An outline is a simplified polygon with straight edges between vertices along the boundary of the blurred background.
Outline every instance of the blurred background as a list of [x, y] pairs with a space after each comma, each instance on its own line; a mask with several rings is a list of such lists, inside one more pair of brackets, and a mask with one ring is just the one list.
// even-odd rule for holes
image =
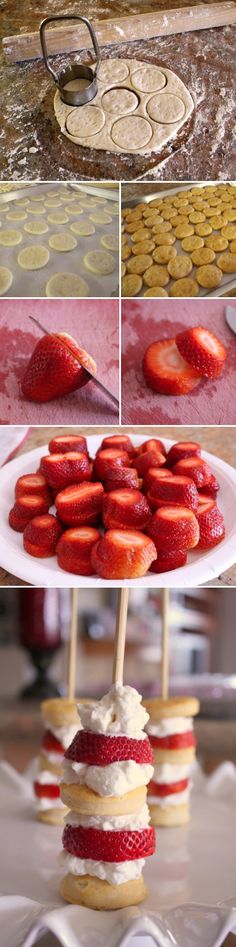
[[[32, 757], [38, 752], [42, 730], [39, 701], [47, 697], [66, 694], [67, 666], [67, 648], [70, 618], [70, 589], [1, 588], [0, 593], [0, 756], [22, 772]], [[170, 590], [169, 622], [170, 626], [170, 693], [193, 693], [201, 699], [201, 711], [196, 723], [199, 759], [205, 771], [210, 773], [222, 760], [229, 759], [236, 763], [236, 637], [235, 633], [236, 589], [208, 588]], [[78, 596], [78, 633], [76, 679], [78, 696], [100, 697], [110, 688], [115, 627], [116, 589], [80, 589]], [[130, 589], [124, 681], [136, 687], [144, 696], [160, 694], [161, 625], [162, 589]]]

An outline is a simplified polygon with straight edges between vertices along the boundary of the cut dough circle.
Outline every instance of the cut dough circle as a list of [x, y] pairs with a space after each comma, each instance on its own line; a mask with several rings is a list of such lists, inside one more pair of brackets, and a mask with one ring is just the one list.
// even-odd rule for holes
[[112, 223], [112, 217], [110, 216], [106, 213], [101, 211], [102, 212], [93, 212], [90, 216], [89, 214], [89, 218], [93, 223], [102, 224], [107, 224]]
[[159, 95], [155, 95], [147, 102], [147, 111], [150, 118], [159, 123], [170, 124], [178, 121], [184, 117], [185, 111], [185, 106], [183, 101], [177, 96], [172, 93], [163, 92]]
[[62, 211], [63, 212], [57, 211], [59, 212], [55, 212], [48, 215], [48, 220], [50, 223], [57, 224], [61, 224], [66, 223], [70, 220], [69, 219], [68, 215]]
[[75, 137], [81, 137], [86, 139], [95, 135], [102, 129], [105, 123], [105, 115], [101, 108], [94, 106], [86, 105], [88, 106], [83, 106], [83, 109], [74, 109], [67, 115], [66, 124], [66, 128], [69, 134]]
[[62, 203], [60, 199], [58, 198], [48, 198], [50, 199], [45, 199], [45, 206], [51, 208], [56, 208], [62, 206]]
[[106, 249], [110, 250], [114, 252], [118, 252], [119, 248], [119, 240], [118, 236], [112, 234], [110, 235], [103, 235], [101, 239], [101, 245]]
[[95, 231], [95, 227], [91, 224], [89, 222], [83, 221], [76, 221], [70, 224], [70, 229], [74, 233], [81, 236], [87, 236], [91, 235], [96, 232]]
[[137, 95], [133, 92], [131, 90], [120, 87], [118, 88], [113, 88], [106, 92], [105, 93], [102, 99], [102, 105], [106, 112], [116, 115], [120, 113], [128, 113], [134, 111], [137, 107], [139, 103]]
[[16, 221], [20, 221], [26, 219], [27, 219], [27, 214], [25, 211], [17, 210], [15, 211], [10, 211], [6, 216], [8, 221], [9, 220]]
[[24, 224], [24, 228], [25, 232], [34, 235], [41, 235], [47, 232], [49, 228], [45, 220], [44, 221], [38, 220], [34, 221], [29, 220]]
[[30, 204], [27, 208], [27, 213], [30, 213], [35, 215], [38, 216], [42, 215], [46, 213], [46, 207], [45, 209], [44, 205], [38, 205], [31, 207]]
[[113, 84], [118, 81], [123, 81], [128, 77], [129, 73], [129, 69], [126, 63], [118, 60], [113, 61], [112, 59], [107, 61], [100, 64], [97, 76], [98, 76], [98, 80], [102, 81], [104, 83], [108, 82]]
[[112, 125], [111, 136], [113, 142], [126, 152], [137, 151], [148, 143], [152, 136], [152, 129], [150, 124], [146, 119], [139, 116], [130, 115], [129, 117], [124, 117], [119, 119]]
[[[65, 211], [69, 214], [74, 215], [82, 215], [83, 213], [83, 209], [82, 202], [80, 203], [78, 202], [77, 204], [75, 201], [68, 206], [65, 207]], [[87, 205], [90, 206], [90, 205], [91, 204]]]
[[20, 199], [14, 200], [14, 205], [16, 206], [23, 207], [30, 203], [28, 198], [22, 198]]
[[0, 232], [0, 245], [8, 247], [13, 246], [19, 244], [22, 240], [22, 234], [21, 232], [14, 229], [10, 229], [4, 231], [4, 230]]
[[38, 203], [42, 202], [43, 198], [43, 196], [42, 194], [38, 194], [36, 195], [30, 196], [30, 201], [34, 203]]
[[69, 233], [60, 233], [52, 234], [49, 239], [49, 247], [59, 252], [67, 252], [73, 249], [77, 246], [77, 241], [73, 235]]
[[159, 70], [152, 65], [144, 65], [143, 67], [132, 74], [132, 83], [133, 87], [140, 91], [147, 92], [154, 92], [159, 90], [163, 88], [166, 84], [166, 78], [164, 74]]
[[86, 268], [91, 271], [97, 274], [102, 275], [108, 275], [114, 271], [116, 267], [116, 262], [113, 256], [108, 252], [100, 250], [92, 250], [85, 256], [83, 261]]
[[12, 284], [13, 279], [13, 275], [11, 271], [6, 267], [2, 266], [0, 266], [0, 295], [4, 295], [8, 290]]
[[46, 285], [46, 296], [51, 297], [72, 298], [85, 297], [89, 297], [89, 289], [88, 285], [83, 278], [72, 273], [66, 273], [56, 273], [52, 276], [51, 276]]
[[18, 255], [17, 260], [18, 264], [24, 269], [29, 270], [34, 270], [39, 269], [43, 267], [48, 263], [50, 255], [49, 251], [46, 247], [39, 245], [33, 245], [28, 247], [23, 248]]

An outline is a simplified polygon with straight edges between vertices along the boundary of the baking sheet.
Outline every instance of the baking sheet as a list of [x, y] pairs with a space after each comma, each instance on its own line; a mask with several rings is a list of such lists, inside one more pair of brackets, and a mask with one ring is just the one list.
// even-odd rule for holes
[[[184, 186], [177, 186], [159, 191], [157, 190], [143, 196], [141, 191], [138, 198], [137, 195], [134, 199], [122, 201], [122, 208], [129, 207], [134, 208], [138, 203], [142, 202], [147, 204], [155, 199], [161, 199], [165, 197], [174, 196], [191, 188], [193, 182], [190, 182]], [[198, 297], [195, 298], [206, 296], [209, 298], [218, 298], [224, 294], [236, 288], [236, 273], [231, 276], [227, 274], [223, 274], [221, 285], [216, 290], [209, 292], [198, 284]], [[176, 238], [175, 245], [178, 255], [190, 255], [190, 251], [184, 251], [181, 245], [181, 241]], [[196, 194], [198, 187], [205, 187], [209, 184], [211, 187], [213, 183], [217, 184], [217, 182], [208, 182], [200, 182], [196, 183]], [[170, 289], [175, 281], [171, 277], [167, 287], [164, 287], [168, 293], [169, 298], [178, 298], [169, 296]], [[135, 297], [143, 297], [145, 292], [148, 287], [143, 285], [142, 289]], [[195, 273], [197, 268], [193, 263], [193, 267], [189, 277], [195, 279]], [[133, 245], [129, 234], [125, 231], [127, 242], [131, 247]], [[218, 251], [213, 262], [216, 266], [219, 255], [222, 251]], [[213, 229], [211, 235], [215, 235], [220, 232]], [[141, 225], [145, 226], [143, 220]], [[123, 261], [126, 263], [129, 261]], [[138, 230], [138, 221], [137, 228]]]
[[[95, 203], [98, 195], [88, 194], [88, 199], [94, 202], [95, 207], [83, 208], [83, 213], [77, 216], [68, 214], [69, 220], [64, 224], [52, 224], [47, 217], [54, 212], [65, 210], [66, 204], [63, 199], [62, 205], [54, 208], [46, 207], [46, 213], [39, 216], [30, 213], [25, 220], [13, 221], [7, 220], [5, 212], [1, 214], [1, 207], [8, 204], [17, 211], [16, 200], [27, 198], [30, 202], [31, 196], [40, 195], [44, 199], [49, 199], [48, 192], [62, 192], [63, 183], [44, 182], [44, 184], [39, 184], [13, 191], [0, 197], [0, 215], [1, 229], [16, 229], [22, 233], [22, 242], [12, 247], [0, 247], [0, 265], [8, 267], [13, 272], [13, 279], [11, 287], [5, 295], [9, 297], [45, 297], [45, 288], [50, 277], [56, 273], [67, 272], [81, 276], [89, 286], [89, 297], [115, 297], [119, 296], [119, 256], [118, 252], [112, 254], [116, 260], [116, 268], [113, 273], [106, 276], [101, 276], [89, 272], [83, 262], [84, 255], [91, 250], [104, 249], [101, 244], [101, 237], [105, 235], [119, 235], [119, 216], [112, 215], [112, 222], [108, 224], [93, 224], [95, 228], [95, 233], [85, 237], [75, 234], [70, 229], [70, 224], [78, 220], [88, 221], [90, 214], [101, 209], [109, 213], [110, 202], [114, 202], [114, 195], [107, 190], [104, 196], [104, 204]], [[38, 270], [24, 270], [17, 263], [18, 254], [23, 248], [38, 245], [47, 247], [51, 253], [47, 265]], [[56, 252], [47, 245], [51, 234], [69, 232], [77, 241], [77, 245], [73, 250], [66, 252]], [[45, 234], [37, 235], [27, 234], [24, 229], [24, 225], [29, 220], [46, 221], [49, 229]], [[64, 186], [69, 198], [73, 192], [76, 200], [83, 199], [86, 195], [81, 189]], [[27, 205], [21, 209], [27, 213]], [[100, 197], [104, 193], [100, 188]]]

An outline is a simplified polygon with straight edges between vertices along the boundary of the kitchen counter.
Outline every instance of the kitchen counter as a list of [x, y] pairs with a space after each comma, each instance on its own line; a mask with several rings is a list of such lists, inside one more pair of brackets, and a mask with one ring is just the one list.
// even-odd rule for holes
[[[102, 56], [138, 58], [173, 69], [183, 79], [194, 99], [195, 112], [186, 125], [163, 151], [161, 157], [153, 154], [150, 158], [128, 155], [116, 155], [76, 146], [68, 141], [60, 132], [53, 111], [53, 84], [41, 60], [7, 65], [3, 56], [1, 66], [2, 116], [0, 176], [3, 180], [28, 180], [99, 179], [132, 180], [148, 176], [149, 180], [174, 180], [233, 179], [235, 171], [232, 145], [235, 122], [234, 83], [235, 55], [233, 27], [197, 31], [102, 48]], [[48, 0], [47, 5], [41, 0], [21, 0], [20, 8], [11, 0], [0, 0], [2, 15], [2, 36], [37, 30], [44, 16], [66, 11], [63, 0]], [[166, 10], [188, 5], [189, 0], [128, 0], [95, 0], [81, 0], [79, 12], [91, 18], [107, 18], [160, 10]], [[72, 0], [68, 0], [66, 7], [67, 13], [78, 12], [77, 4]], [[66, 59], [62, 54], [54, 59], [54, 65], [58, 68], [65, 65]]]

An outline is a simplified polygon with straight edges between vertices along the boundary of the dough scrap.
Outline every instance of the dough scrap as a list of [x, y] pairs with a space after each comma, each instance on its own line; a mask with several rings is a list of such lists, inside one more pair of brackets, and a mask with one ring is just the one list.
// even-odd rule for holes
[[0, 245], [8, 247], [13, 246], [19, 244], [22, 240], [22, 234], [21, 232], [14, 229], [10, 229], [8, 230], [4, 230], [0, 232]]
[[47, 232], [49, 228], [45, 220], [41, 221], [42, 220], [29, 220], [24, 224], [24, 228], [25, 232], [34, 235], [41, 235]]
[[93, 250], [88, 252], [83, 261], [86, 268], [92, 272], [101, 275], [108, 275], [113, 272], [116, 268], [116, 262], [113, 256], [107, 251], [97, 250]]
[[75, 298], [88, 297], [90, 293], [88, 285], [83, 278], [72, 273], [66, 273], [56, 273], [52, 276], [51, 276], [46, 285], [46, 296], [50, 297]]
[[51, 235], [48, 242], [51, 249], [60, 252], [67, 252], [73, 249], [77, 246], [77, 240], [70, 233], [66, 232], [56, 233]]
[[89, 236], [95, 233], [95, 227], [91, 224], [88, 222], [81, 220], [83, 221], [76, 221], [70, 224], [70, 230], [71, 230], [76, 234], [82, 236]]
[[112, 234], [110, 235], [103, 235], [101, 239], [101, 245], [106, 249], [110, 250], [114, 252], [118, 252], [119, 250], [119, 240], [118, 236]]
[[17, 260], [20, 267], [27, 270], [34, 270], [39, 269], [43, 267], [48, 263], [50, 255], [49, 251], [46, 247], [39, 245], [32, 245], [26, 247], [22, 249], [18, 255]]
[[11, 271], [6, 267], [2, 266], [0, 266], [0, 295], [4, 295], [8, 290], [12, 284], [13, 279], [13, 275]]

